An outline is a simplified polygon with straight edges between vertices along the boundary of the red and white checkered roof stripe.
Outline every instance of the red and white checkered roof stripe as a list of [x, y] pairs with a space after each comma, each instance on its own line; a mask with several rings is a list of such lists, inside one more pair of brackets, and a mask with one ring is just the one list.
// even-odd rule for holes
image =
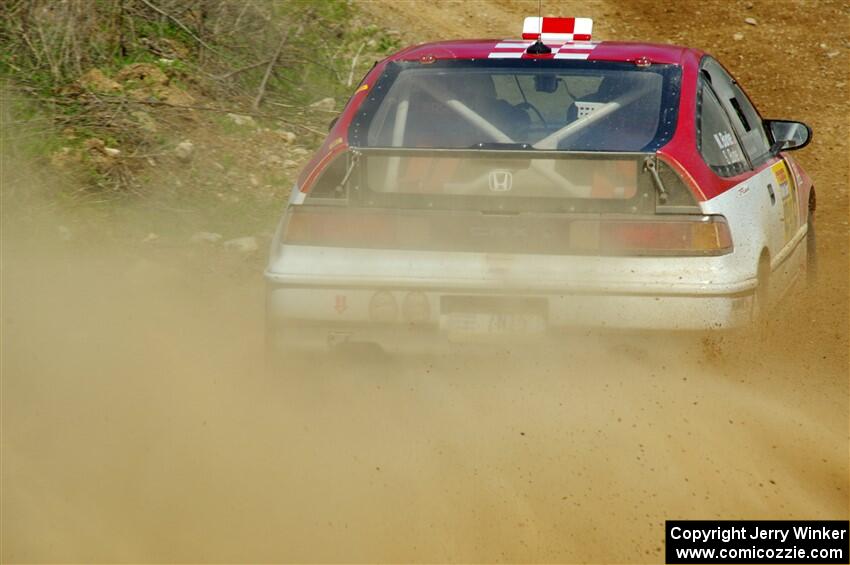
[[534, 40], [540, 38], [544, 43], [555, 42], [588, 41], [591, 39], [593, 22], [591, 18], [532, 17], [526, 17], [524, 21], [522, 38]]
[[[589, 18], [526, 17], [524, 21], [522, 40], [507, 39], [495, 45], [492, 51], [488, 54], [488, 58], [520, 59], [525, 58], [541, 58], [586, 60], [598, 43], [590, 41], [591, 37], [593, 21]], [[538, 38], [551, 49], [551, 53], [537, 55], [527, 54], [526, 51]]]
[[556, 43], [548, 41], [544, 41], [551, 49], [551, 54], [541, 55], [530, 55], [525, 52], [535, 41], [529, 40], [515, 40], [507, 39], [495, 45], [492, 51], [488, 54], [488, 58], [495, 59], [549, 58], [556, 59], [586, 60], [598, 43], [589, 41], [561, 42]]

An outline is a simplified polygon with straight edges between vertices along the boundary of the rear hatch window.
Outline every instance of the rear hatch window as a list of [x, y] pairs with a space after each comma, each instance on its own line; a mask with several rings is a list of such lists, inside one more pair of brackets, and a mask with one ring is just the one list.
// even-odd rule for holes
[[642, 69], [632, 64], [591, 61], [480, 61], [440, 61], [427, 65], [416, 62], [392, 63], [373, 87], [350, 129], [350, 144], [357, 147], [462, 148], [506, 148], [532, 150], [592, 151], [655, 151], [670, 139], [675, 127], [681, 71], [676, 65], [654, 65]]

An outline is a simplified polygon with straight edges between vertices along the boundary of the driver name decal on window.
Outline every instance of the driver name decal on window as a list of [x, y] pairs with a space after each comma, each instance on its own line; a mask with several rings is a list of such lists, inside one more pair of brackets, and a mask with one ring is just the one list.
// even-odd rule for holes
[[738, 147], [737, 142], [732, 133], [725, 131], [720, 131], [722, 132], [715, 133], [713, 137], [727, 164], [733, 164], [743, 161], [743, 156]]

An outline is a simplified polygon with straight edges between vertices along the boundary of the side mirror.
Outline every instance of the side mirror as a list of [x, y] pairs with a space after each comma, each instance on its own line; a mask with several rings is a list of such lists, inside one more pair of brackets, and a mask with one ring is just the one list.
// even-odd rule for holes
[[804, 123], [800, 122], [784, 120], [766, 120], [765, 125], [772, 139], [771, 154], [777, 154], [781, 151], [799, 149], [806, 146], [811, 140], [812, 136], [812, 131], [810, 127]]
[[332, 130], [339, 118], [339, 116], [335, 116], [329, 123], [328, 126], [328, 131], [330, 132]]

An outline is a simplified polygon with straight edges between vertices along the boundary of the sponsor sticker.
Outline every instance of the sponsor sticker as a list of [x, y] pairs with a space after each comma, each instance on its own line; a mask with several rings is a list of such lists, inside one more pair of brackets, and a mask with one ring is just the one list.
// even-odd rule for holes
[[778, 192], [781, 198], [783, 207], [785, 234], [785, 238], [786, 242], [791, 240], [799, 226], [799, 214], [796, 190], [796, 184], [791, 177], [784, 161], [780, 161], [771, 168], [778, 187]]

